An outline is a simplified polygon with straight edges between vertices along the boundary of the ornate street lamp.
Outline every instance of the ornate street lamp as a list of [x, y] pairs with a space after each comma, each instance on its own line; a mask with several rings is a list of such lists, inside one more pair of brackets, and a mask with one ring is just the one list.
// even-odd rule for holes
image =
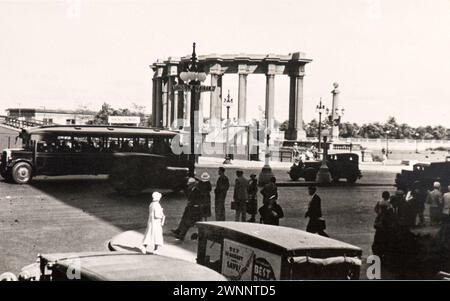
[[195, 41], [193, 44], [193, 50], [192, 54], [191, 59], [185, 71], [180, 73], [180, 77], [184, 82], [189, 84], [191, 94], [190, 125], [190, 154], [189, 158], [191, 162], [190, 170], [189, 172], [191, 177], [195, 176], [194, 175], [194, 169], [196, 157], [195, 146], [195, 133], [198, 128], [196, 130], [195, 113], [197, 105], [197, 90], [200, 94], [200, 90], [199, 88], [202, 82], [206, 80], [206, 73], [201, 71], [195, 51]]
[[324, 149], [323, 154], [321, 166], [317, 174], [316, 182], [319, 184], [330, 184], [331, 182], [331, 175], [328, 168], [327, 163], [328, 151], [328, 147], [327, 140], [330, 133], [328, 129], [324, 129], [321, 134], [323, 138], [324, 145], [323, 148]]
[[331, 126], [339, 126], [341, 122], [341, 119], [344, 114], [345, 109], [343, 107], [342, 109], [336, 108], [334, 114], [335, 118], [333, 120], [333, 112], [327, 108], [326, 107], [326, 112], [328, 116], [328, 120]]
[[227, 117], [226, 136], [226, 143], [225, 158], [225, 162], [224, 160], [223, 164], [231, 164], [231, 158], [229, 152], [229, 134], [230, 120], [230, 116], [229, 112], [232, 104], [233, 104], [233, 100], [234, 99], [230, 98], [230, 93], [228, 89], [228, 93], [227, 98], [225, 98], [223, 102], [226, 107], [227, 111]]
[[320, 101], [318, 105], [316, 105], [316, 112], [320, 113], [319, 114], [318, 132], [318, 151], [320, 154], [321, 146], [321, 138], [322, 118], [321, 120], [322, 115], [326, 108], [322, 103], [322, 98], [320, 98]]

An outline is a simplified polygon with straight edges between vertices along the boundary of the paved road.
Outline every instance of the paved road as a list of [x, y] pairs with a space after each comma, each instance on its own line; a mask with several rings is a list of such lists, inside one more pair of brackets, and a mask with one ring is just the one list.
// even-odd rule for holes
[[[0, 272], [11, 271], [16, 273], [24, 266], [33, 262], [38, 253], [55, 252], [106, 250], [106, 241], [113, 236], [127, 230], [140, 229], [146, 226], [148, 201], [152, 195], [150, 190], [136, 197], [126, 197], [117, 195], [109, 185], [104, 176], [90, 176], [88, 177], [70, 177], [36, 178], [31, 185], [14, 185], [0, 181]], [[370, 247], [373, 235], [373, 206], [383, 190], [393, 190], [393, 187], [379, 187], [357, 186], [355, 187], [334, 187], [320, 188], [319, 192], [323, 200], [323, 212], [327, 222], [328, 232], [332, 237], [360, 246], [366, 257], [370, 252]], [[307, 226], [303, 216], [308, 200], [306, 187], [281, 187], [279, 204], [284, 208], [286, 217], [281, 221], [282, 225], [303, 229]], [[177, 224], [184, 209], [185, 199], [182, 194], [176, 194], [166, 191], [162, 202], [167, 218], [165, 229], [167, 235]], [[365, 171], [364, 182], [393, 183], [395, 174], [391, 172]], [[186, 241], [179, 246], [195, 251], [195, 241]], [[275, 174], [279, 179], [287, 178], [286, 170], [276, 170]], [[199, 168], [198, 174], [205, 170], [210, 171], [215, 182], [215, 169]], [[227, 209], [231, 203], [232, 190], [227, 195]], [[227, 219], [233, 219], [233, 212], [228, 209]], [[230, 177], [234, 179], [233, 170], [227, 170]]]

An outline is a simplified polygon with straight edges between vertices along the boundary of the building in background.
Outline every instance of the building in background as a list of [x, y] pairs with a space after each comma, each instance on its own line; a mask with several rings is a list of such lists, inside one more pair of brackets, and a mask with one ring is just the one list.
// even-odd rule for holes
[[84, 111], [74, 110], [57, 110], [47, 109], [25, 108], [10, 108], [6, 110], [8, 117], [13, 117], [17, 118], [21, 120], [42, 122], [43, 124], [47, 125], [54, 124], [63, 125], [82, 124], [80, 125], [86, 124], [94, 119], [96, 112], [83, 110]]

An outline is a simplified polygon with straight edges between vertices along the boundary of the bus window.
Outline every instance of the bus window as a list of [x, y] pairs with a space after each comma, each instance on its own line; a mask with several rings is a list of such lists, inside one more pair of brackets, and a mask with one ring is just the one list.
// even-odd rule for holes
[[37, 153], [46, 152], [47, 148], [47, 145], [45, 141], [38, 141], [37, 144], [37, 152], [39, 152]]
[[60, 152], [70, 152], [72, 149], [72, 137], [68, 136], [58, 136], [57, 139], [57, 150]]

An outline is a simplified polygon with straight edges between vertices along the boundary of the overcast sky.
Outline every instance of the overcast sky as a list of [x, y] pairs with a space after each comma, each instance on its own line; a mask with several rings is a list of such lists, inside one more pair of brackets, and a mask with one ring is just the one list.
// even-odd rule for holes
[[[284, 54], [301, 51], [314, 61], [307, 65], [304, 86], [305, 121], [317, 117], [314, 109], [320, 98], [327, 104], [331, 105], [332, 82], [340, 82], [342, 106], [347, 110], [343, 120], [355, 122], [384, 121], [390, 116], [412, 125], [439, 124], [450, 127], [450, 0], [310, 0], [245, 1], [241, 0], [214, 1], [210, 0], [118, 1], [57, 0], [41, 1], [0, 1], [0, 111], [10, 107], [37, 107], [74, 109], [84, 106], [97, 110], [104, 101], [116, 107], [129, 107], [133, 102], [151, 109], [151, 70], [148, 66], [157, 59], [190, 54], [192, 42], [196, 41], [199, 54], [269, 53]], [[257, 106], [264, 104], [265, 82], [263, 75], [250, 76], [248, 82], [249, 118], [257, 116]], [[280, 75], [276, 80], [276, 119], [285, 120], [288, 115], [288, 78]], [[237, 76], [224, 76], [224, 86], [237, 100]]]

